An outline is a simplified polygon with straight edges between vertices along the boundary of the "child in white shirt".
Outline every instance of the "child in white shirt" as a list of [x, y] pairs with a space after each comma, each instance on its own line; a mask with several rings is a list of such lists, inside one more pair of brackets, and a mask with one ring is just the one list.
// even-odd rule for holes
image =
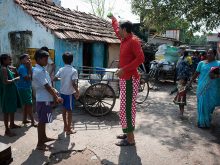
[[63, 102], [63, 99], [59, 97], [58, 93], [56, 91], [52, 86], [50, 77], [48, 73], [45, 69], [44, 67], [47, 65], [49, 53], [40, 49], [35, 52], [35, 59], [37, 64], [36, 65], [33, 74], [33, 85], [36, 91], [36, 108], [38, 116], [38, 140], [37, 149], [39, 150], [48, 151], [48, 147], [44, 144], [47, 142], [56, 139], [48, 138], [46, 135], [46, 123], [51, 123], [52, 121], [52, 106], [53, 102], [58, 103], [58, 104]]
[[61, 80], [60, 94], [64, 101], [63, 102], [63, 112], [64, 130], [68, 136], [69, 135], [77, 132], [73, 130], [71, 130], [72, 118], [72, 111], [74, 110], [75, 100], [79, 98], [79, 92], [77, 84], [78, 76], [77, 70], [71, 66], [71, 64], [73, 61], [73, 54], [67, 52], [65, 53], [64, 53], [62, 57], [65, 64], [65, 66], [59, 69], [55, 76], [54, 81]]

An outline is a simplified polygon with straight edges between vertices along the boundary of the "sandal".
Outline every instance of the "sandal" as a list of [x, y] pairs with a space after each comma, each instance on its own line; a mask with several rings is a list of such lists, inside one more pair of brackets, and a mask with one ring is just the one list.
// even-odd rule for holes
[[[67, 132], [68, 131], [68, 127], [64, 127], [64, 132]], [[70, 128], [71, 129], [73, 129], [72, 125]]]
[[119, 139], [126, 139], [127, 137], [127, 135], [125, 134], [119, 134], [121, 135], [117, 135], [116, 138]]
[[50, 148], [45, 145], [40, 145], [39, 147], [39, 145], [35, 148], [38, 150], [45, 151], [49, 151]]
[[120, 146], [135, 146], [135, 141], [134, 143], [130, 143], [125, 139], [124, 139], [116, 143], [115, 144], [115, 145]]
[[32, 122], [31, 127], [38, 127], [38, 124], [34, 123], [33, 124]]
[[21, 126], [14, 124], [12, 125], [10, 125], [11, 130], [12, 129], [21, 128]]

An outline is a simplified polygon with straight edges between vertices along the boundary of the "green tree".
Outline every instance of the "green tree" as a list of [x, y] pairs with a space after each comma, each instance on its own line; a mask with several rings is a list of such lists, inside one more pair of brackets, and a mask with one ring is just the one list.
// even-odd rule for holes
[[110, 1], [112, 0], [82, 0], [85, 2], [91, 5], [92, 11], [93, 14], [99, 17], [104, 18], [106, 17], [106, 15], [108, 12], [112, 12], [116, 0]]
[[147, 24], [155, 26], [160, 31], [164, 29], [166, 26], [168, 22], [169, 25], [172, 21], [172, 20], [177, 18], [187, 20], [185, 21], [189, 22], [191, 28], [196, 31], [200, 30], [200, 26], [205, 26], [206, 30], [211, 30], [219, 26], [220, 24], [220, 18], [219, 20], [220, 14], [220, 0], [130, 0], [132, 7], [133, 12], [139, 15], [145, 24], [147, 25]]
[[189, 44], [196, 45], [206, 45], [207, 39], [206, 40], [206, 35], [200, 35], [202, 36], [196, 35], [189, 41]]

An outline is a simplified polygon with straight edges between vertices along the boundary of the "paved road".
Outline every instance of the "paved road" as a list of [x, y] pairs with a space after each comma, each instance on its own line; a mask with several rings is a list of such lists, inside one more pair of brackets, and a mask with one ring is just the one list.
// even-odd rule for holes
[[[138, 106], [137, 119], [136, 117], [137, 124], [135, 133], [136, 137], [136, 147], [118, 147], [113, 144], [117, 141], [114, 137], [121, 132], [118, 115], [119, 105], [118, 100], [113, 112], [107, 116], [99, 118], [92, 117], [79, 108], [74, 113], [73, 118], [77, 132], [75, 135], [67, 136], [63, 133], [62, 117], [58, 108], [56, 111], [54, 122], [47, 127], [47, 131], [50, 136], [57, 138], [55, 142], [48, 143], [53, 147], [51, 151], [45, 153], [35, 150], [37, 137], [37, 132], [36, 128], [28, 127], [24, 127], [16, 131], [18, 137], [8, 138], [3, 136], [4, 130], [1, 113], [0, 120], [0, 141], [11, 145], [14, 159], [13, 165], [24, 164], [26, 165], [43, 164], [48, 161], [50, 155], [61, 151], [72, 150], [80, 151], [84, 150], [88, 152], [79, 152], [80, 156], [79, 155], [72, 159], [73, 164], [99, 164], [98, 160], [107, 165], [119, 164], [122, 165], [180, 165], [190, 164], [195, 165], [215, 165], [220, 164], [220, 150], [219, 146], [220, 132], [220, 114], [218, 110], [215, 111], [213, 119], [214, 127], [210, 130], [203, 130], [196, 127], [196, 100], [194, 91], [189, 92], [188, 103], [184, 119], [180, 119], [178, 115], [178, 107], [172, 103], [174, 95], [170, 96], [168, 93], [173, 86], [167, 83], [160, 86], [159, 90], [150, 92], [149, 98], [145, 104]], [[66, 161], [75, 155], [67, 152], [64, 158], [59, 158], [58, 162], [69, 165]], [[16, 117], [21, 119], [21, 113], [17, 113]], [[76, 158], [81, 163], [75, 163]], [[21, 120], [16, 123], [21, 123]], [[84, 161], [79, 160], [84, 159]]]

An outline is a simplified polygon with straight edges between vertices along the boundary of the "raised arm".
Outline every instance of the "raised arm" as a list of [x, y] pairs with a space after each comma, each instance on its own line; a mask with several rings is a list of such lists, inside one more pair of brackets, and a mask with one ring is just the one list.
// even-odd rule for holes
[[106, 16], [112, 20], [112, 26], [114, 30], [117, 37], [121, 40], [121, 38], [119, 34], [119, 24], [117, 20], [112, 14], [113, 13], [110, 13]]

